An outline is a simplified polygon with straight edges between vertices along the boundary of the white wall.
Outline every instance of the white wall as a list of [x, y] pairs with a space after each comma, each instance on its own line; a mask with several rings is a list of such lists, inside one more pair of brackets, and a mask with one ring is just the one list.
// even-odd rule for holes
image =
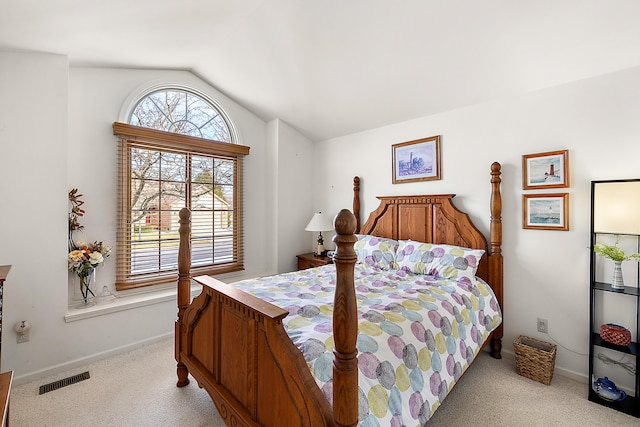
[[[233, 120], [242, 144], [252, 147], [250, 154], [245, 160], [245, 245], [246, 271], [223, 277], [228, 281], [275, 272], [275, 254], [268, 249], [269, 231], [276, 227], [273, 213], [263, 211], [276, 184], [268, 173], [266, 123], [188, 72], [179, 71], [70, 68], [66, 56], [0, 52], [0, 92], [5, 101], [0, 108], [1, 201], [0, 220], [0, 264], [13, 264], [5, 287], [3, 329], [2, 370], [15, 370], [16, 382], [35, 378], [144, 343], [172, 333], [176, 314], [175, 299], [66, 323], [68, 292], [73, 292], [66, 264], [67, 242], [67, 191], [77, 187], [84, 196], [86, 214], [81, 221], [86, 230], [73, 237], [86, 240], [102, 240], [108, 244], [115, 245], [116, 183], [116, 141], [111, 128], [128, 96], [150, 82], [180, 83], [190, 85], [218, 101]], [[30, 342], [17, 345], [13, 325], [20, 320], [29, 320], [33, 325]], [[108, 258], [104, 269], [98, 270], [98, 285], [113, 287], [115, 277], [114, 258]]]
[[272, 148], [274, 153], [270, 167], [274, 170], [277, 185], [271, 193], [275, 206], [276, 230], [274, 242], [274, 251], [277, 255], [277, 268], [278, 272], [292, 271], [297, 269], [297, 262], [295, 255], [302, 253], [311, 252], [312, 246], [310, 239], [310, 233], [303, 230], [315, 212], [312, 202], [312, 181], [314, 172], [312, 159], [313, 145], [311, 141], [285, 122], [277, 118], [268, 124], [273, 144]]
[[[2, 370], [10, 370], [19, 365], [22, 369], [37, 369], [45, 364], [48, 357], [59, 360], [66, 358], [61, 348], [76, 339], [82, 339], [88, 331], [73, 327], [69, 328], [69, 335], [59, 340], [54, 338], [56, 331], [65, 327], [63, 316], [66, 311], [66, 225], [67, 108], [68, 63], [66, 57], [57, 55], [36, 55], [0, 52], [0, 91], [3, 102], [0, 102], [0, 190], [0, 264], [12, 264], [12, 269], [5, 284], [2, 341]], [[30, 320], [34, 325], [30, 343], [17, 345], [13, 325], [20, 320]], [[34, 351], [34, 341], [38, 341], [38, 351]]]
[[[457, 192], [457, 206], [468, 212], [484, 233], [488, 231], [489, 166], [494, 160], [503, 163], [503, 204], [505, 272], [505, 349], [510, 350], [513, 339], [520, 333], [549, 340], [535, 331], [536, 317], [548, 318], [550, 334], [566, 347], [581, 353], [587, 353], [588, 309], [589, 181], [593, 179], [637, 178], [640, 132], [640, 69], [632, 69], [500, 101], [436, 115], [313, 144], [284, 122], [276, 121], [268, 125], [188, 72], [83, 68], [68, 68], [66, 56], [0, 52], [0, 92], [5, 100], [0, 107], [0, 156], [1, 160], [0, 264], [13, 264], [5, 289], [2, 370], [13, 369], [20, 379], [124, 348], [171, 332], [176, 311], [174, 300], [66, 324], [69, 278], [66, 267], [67, 191], [77, 186], [84, 195], [86, 211], [84, 238], [115, 242], [115, 141], [111, 127], [128, 95], [142, 85], [159, 80], [189, 81], [219, 101], [236, 123], [242, 143], [252, 148], [246, 160], [246, 272], [226, 280], [284, 271], [297, 254], [311, 249], [314, 237], [302, 230], [315, 209], [335, 214], [343, 207], [351, 208], [353, 175], [362, 176], [363, 212], [368, 213], [377, 206], [376, 195]], [[560, 149], [570, 149], [570, 232], [522, 230], [521, 224], [521, 155]], [[391, 185], [391, 144], [434, 135], [442, 135], [443, 175], [442, 181]], [[557, 367], [585, 375], [588, 358], [559, 348]], [[16, 345], [12, 325], [23, 318], [34, 323], [30, 343]], [[114, 263], [109, 259], [97, 279], [112, 286]]]
[[[590, 180], [640, 177], [637, 161], [640, 156], [640, 69], [636, 68], [525, 95], [427, 117], [321, 142], [315, 146], [314, 159], [327, 178], [314, 180], [315, 203], [328, 206], [336, 212], [343, 207], [351, 208], [351, 184], [354, 174], [362, 178], [361, 188], [363, 220], [378, 205], [375, 195], [456, 193], [455, 203], [470, 214], [483, 233], [489, 230], [490, 165], [494, 160], [502, 163], [503, 224], [505, 269], [504, 292], [504, 348], [510, 352], [516, 335], [522, 334], [550, 341], [548, 337], [536, 331], [536, 317], [548, 318], [550, 336], [579, 355], [559, 346], [555, 367], [585, 376], [588, 371], [589, 260]], [[571, 188], [547, 191], [569, 193], [570, 231], [522, 230], [522, 154], [569, 149]], [[391, 144], [441, 134], [442, 154], [442, 180], [392, 185], [391, 177]], [[633, 322], [633, 313], [628, 313], [629, 322]]]

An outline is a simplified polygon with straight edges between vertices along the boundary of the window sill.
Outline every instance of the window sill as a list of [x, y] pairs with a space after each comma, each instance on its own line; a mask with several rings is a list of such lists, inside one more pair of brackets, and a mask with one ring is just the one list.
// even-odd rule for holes
[[[148, 292], [142, 292], [127, 294], [120, 294], [114, 301], [104, 304], [97, 304], [91, 307], [79, 309], [74, 306], [80, 303], [74, 303], [68, 307], [67, 313], [64, 318], [67, 323], [133, 309], [140, 307], [171, 301], [176, 301], [177, 291], [174, 284], [171, 287], [159, 290]], [[192, 285], [191, 290], [191, 296], [192, 298], [201, 292], [202, 287], [198, 285]]]
[[[74, 307], [80, 302], [74, 302], [68, 306], [67, 313], [64, 317], [66, 323], [77, 321], [141, 307], [171, 301], [176, 302], [176, 316], [177, 314], [177, 291], [175, 283], [168, 283], [165, 285], [156, 285], [154, 291], [142, 290], [119, 291], [116, 299], [112, 302], [105, 304], [98, 304], [91, 307], [79, 309]], [[238, 272], [218, 276], [216, 277], [228, 283], [251, 278], [256, 277], [255, 275], [248, 275]], [[191, 290], [191, 297], [192, 299], [201, 293], [202, 286], [192, 281]], [[266, 272], [258, 276], [276, 274], [272, 272], [266, 273]]]

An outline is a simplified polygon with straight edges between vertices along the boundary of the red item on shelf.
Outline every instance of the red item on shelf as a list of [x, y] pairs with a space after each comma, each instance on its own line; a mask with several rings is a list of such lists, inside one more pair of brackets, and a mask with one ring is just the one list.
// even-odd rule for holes
[[615, 324], [609, 323], [601, 325], [600, 330], [600, 337], [606, 342], [621, 346], [628, 346], [631, 342], [631, 335], [630, 331], [622, 326]]

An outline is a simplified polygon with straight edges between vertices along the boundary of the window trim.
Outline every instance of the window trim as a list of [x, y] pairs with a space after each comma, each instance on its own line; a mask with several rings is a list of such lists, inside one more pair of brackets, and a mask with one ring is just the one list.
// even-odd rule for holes
[[[242, 141], [241, 135], [233, 122], [227, 113], [227, 109], [224, 102], [209, 95], [210, 89], [202, 87], [200, 82], [180, 79], [180, 81], [174, 82], [168, 82], [163, 80], [144, 83], [139, 87], [130, 93], [122, 105], [118, 115], [117, 121], [121, 123], [128, 123], [133, 112], [141, 99], [159, 91], [166, 90], [179, 90], [189, 92], [201, 98], [206, 101], [214, 107], [222, 117], [227, 125], [230, 133], [231, 143], [238, 144]], [[218, 96], [223, 96], [219, 93]]]
[[123, 290], [169, 282], [177, 279], [177, 269], [169, 272], [158, 272], [131, 279], [128, 269], [131, 247], [129, 234], [130, 202], [130, 181], [131, 173], [129, 155], [131, 147], [141, 145], [162, 150], [180, 150], [192, 153], [235, 158], [236, 170], [234, 177], [234, 186], [235, 196], [233, 201], [236, 224], [234, 231], [234, 249], [237, 253], [236, 260], [230, 263], [197, 267], [192, 268], [192, 273], [212, 275], [244, 270], [243, 214], [243, 157], [249, 154], [250, 147], [231, 143], [224, 143], [196, 137], [114, 122], [112, 131], [118, 138], [119, 145], [118, 198], [116, 261], [116, 290]]
[[250, 147], [238, 144], [219, 142], [207, 139], [163, 131], [116, 122], [114, 122], [113, 127], [114, 135], [126, 138], [131, 141], [143, 142], [151, 146], [155, 146], [159, 148], [172, 149], [179, 145], [179, 148], [201, 152], [205, 154], [220, 155], [249, 155]]

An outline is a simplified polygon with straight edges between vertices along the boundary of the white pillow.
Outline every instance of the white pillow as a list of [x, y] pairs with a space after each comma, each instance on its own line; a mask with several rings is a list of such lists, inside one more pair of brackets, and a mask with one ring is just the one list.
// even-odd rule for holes
[[409, 240], [400, 240], [396, 255], [396, 261], [398, 268], [412, 273], [432, 275], [438, 277], [456, 280], [463, 277], [474, 279], [481, 258], [485, 251], [478, 249], [472, 249], [449, 245], [425, 243]]
[[355, 235], [359, 238], [354, 247], [359, 262], [375, 267], [386, 270], [393, 269], [398, 269], [395, 260], [395, 255], [398, 245], [398, 241], [391, 239], [384, 238], [368, 235]]

